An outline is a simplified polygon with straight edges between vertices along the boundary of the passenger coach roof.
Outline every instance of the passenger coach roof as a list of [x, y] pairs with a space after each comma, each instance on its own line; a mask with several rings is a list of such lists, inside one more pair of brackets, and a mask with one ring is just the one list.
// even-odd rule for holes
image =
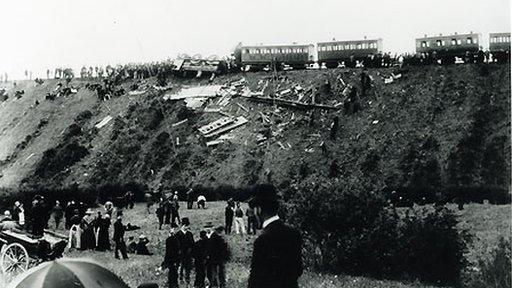
[[466, 34], [454, 34], [450, 35], [432, 36], [417, 38], [415, 38], [416, 41], [421, 40], [430, 40], [445, 39], [461, 37], [479, 37], [479, 34], [477, 33], [470, 33]]
[[358, 43], [369, 42], [382, 41], [382, 38], [379, 38], [375, 39], [371, 39], [353, 40], [347, 40], [335, 41], [323, 42], [319, 42], [316, 44], [322, 45], [337, 44], [341, 43], [348, 44]]
[[242, 48], [280, 48], [299, 47], [304, 47], [315, 46], [312, 44], [292, 44], [288, 45], [256, 45], [246, 46], [242, 46]]

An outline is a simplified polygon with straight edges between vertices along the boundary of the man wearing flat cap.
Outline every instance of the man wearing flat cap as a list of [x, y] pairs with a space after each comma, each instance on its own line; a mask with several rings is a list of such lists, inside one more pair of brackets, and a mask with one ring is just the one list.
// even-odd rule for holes
[[254, 187], [253, 192], [252, 206], [260, 208], [263, 222], [263, 229], [261, 235], [255, 240], [251, 264], [248, 288], [298, 288], [298, 279], [302, 274], [303, 270], [302, 255], [301, 251], [302, 247], [302, 238], [299, 232], [284, 223], [277, 214], [279, 206], [277, 192], [274, 186], [267, 184], [262, 184]]

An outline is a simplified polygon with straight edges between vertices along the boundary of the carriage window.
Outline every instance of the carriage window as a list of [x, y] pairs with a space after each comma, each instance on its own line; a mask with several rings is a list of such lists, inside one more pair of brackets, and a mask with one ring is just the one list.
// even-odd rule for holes
[[451, 38], [451, 45], [456, 45], [457, 44], [457, 40], [453, 38], [452, 40]]
[[462, 40], [461, 39], [457, 39], [457, 45], [461, 45], [462, 44]]
[[507, 36], [506, 38], [506, 42], [508, 42], [509, 44], [510, 40], [510, 36]]
[[426, 41], [422, 41], [421, 43], [421, 47], [427, 47], [427, 43], [426, 45], [427, 42]]
[[356, 47], [358, 48], [356, 49], [361, 49], [362, 48], [362, 44], [360, 43], [358, 43]]
[[243, 50], [244, 54], [249, 54], [249, 50], [247, 49], [245, 49]]
[[442, 41], [440, 40], [436, 40], [436, 45], [438, 46], [442, 46]]
[[473, 38], [469, 37], [466, 39], [466, 43], [468, 44], [472, 44], [472, 39]]
[[331, 51], [332, 50], [332, 46], [330, 45], [328, 45], [327, 47], [326, 45], [327, 51]]

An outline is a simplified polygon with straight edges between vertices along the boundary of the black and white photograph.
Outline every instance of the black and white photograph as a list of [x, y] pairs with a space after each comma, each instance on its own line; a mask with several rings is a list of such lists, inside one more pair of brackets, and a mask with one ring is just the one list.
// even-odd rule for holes
[[512, 288], [511, 77], [511, 0], [433, 0], [429, 1], [387, 0], [348, 1], [342, 0], [2, 0], [0, 10], [0, 288]]

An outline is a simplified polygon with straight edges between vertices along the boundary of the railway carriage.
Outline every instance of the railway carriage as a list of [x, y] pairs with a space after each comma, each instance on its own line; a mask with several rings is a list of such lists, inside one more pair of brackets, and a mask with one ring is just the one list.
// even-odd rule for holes
[[279, 69], [284, 65], [288, 65], [296, 69], [305, 68], [306, 65], [314, 63], [314, 45], [311, 44], [307, 45], [298, 45], [295, 44], [291, 45], [277, 45], [243, 46], [239, 47], [241, 55], [241, 65], [254, 69], [260, 69], [269, 66]]
[[363, 61], [368, 62], [375, 57], [379, 57], [382, 55], [383, 47], [383, 43], [382, 39], [362, 39], [364, 40], [339, 41], [321, 42], [317, 43], [318, 57], [318, 61], [319, 65], [324, 65], [328, 68], [335, 68], [343, 61], [347, 67], [354, 67], [357, 60], [358, 61]]
[[493, 57], [493, 61], [503, 63], [510, 61], [510, 47], [511, 49], [510, 39], [511, 33], [489, 33], [489, 51]]
[[416, 52], [422, 56], [422, 58], [433, 58], [434, 60], [441, 59], [443, 64], [450, 64], [455, 63], [455, 58], [457, 57], [465, 59], [465, 61], [472, 61], [473, 57], [480, 50], [480, 35], [476, 33], [470, 33], [468, 34], [456, 34], [443, 36], [443, 35], [419, 38], [415, 39], [416, 47]]

